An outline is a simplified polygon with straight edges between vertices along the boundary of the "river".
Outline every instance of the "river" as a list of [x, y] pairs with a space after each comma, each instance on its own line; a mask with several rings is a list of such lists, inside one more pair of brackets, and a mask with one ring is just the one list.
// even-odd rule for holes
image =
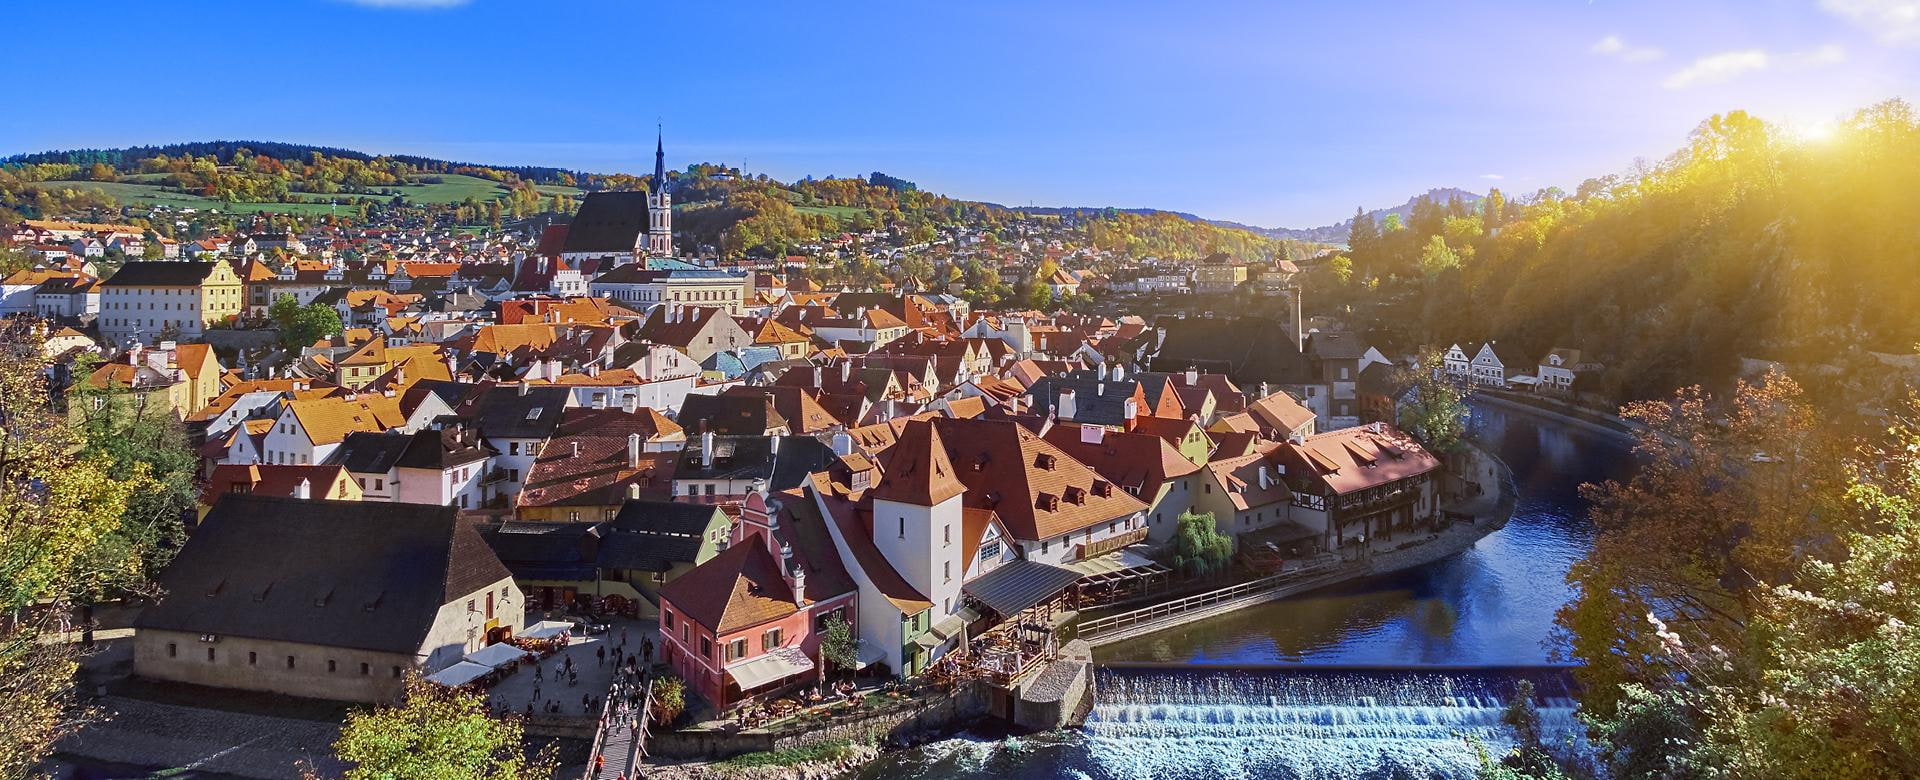
[[[1498, 713], [1512, 686], [1512, 674], [1440, 668], [1535, 666], [1550, 663], [1554, 612], [1569, 598], [1566, 571], [1588, 549], [1590, 534], [1578, 485], [1622, 475], [1630, 461], [1625, 443], [1522, 411], [1476, 404], [1472, 429], [1512, 467], [1520, 498], [1511, 522], [1463, 553], [1421, 568], [1269, 604], [1099, 649], [1099, 662], [1174, 662], [1191, 668], [1177, 671], [1104, 669], [1098, 673], [1095, 706], [1083, 730], [1021, 737], [973, 733], [889, 755], [860, 773], [871, 780], [922, 778], [1184, 778], [1188, 777], [1375, 778], [1471, 777], [1476, 759], [1467, 735], [1503, 750]], [[1573, 701], [1547, 679], [1536, 701], [1550, 732], [1573, 734]], [[1292, 671], [1244, 669], [1271, 664], [1316, 667]], [[1429, 667], [1433, 669], [1381, 672], [1355, 666]]]

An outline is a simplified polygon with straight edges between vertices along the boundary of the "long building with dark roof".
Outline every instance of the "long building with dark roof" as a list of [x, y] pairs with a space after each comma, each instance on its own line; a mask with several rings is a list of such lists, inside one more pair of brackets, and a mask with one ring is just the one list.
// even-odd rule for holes
[[454, 507], [313, 500], [232, 494], [222, 497], [159, 579], [165, 596], [136, 619], [135, 674], [152, 679], [341, 701], [384, 701], [399, 694], [407, 671], [432, 673], [517, 630], [524, 623], [524, 601], [508, 570], [470, 524], [459, 520]]

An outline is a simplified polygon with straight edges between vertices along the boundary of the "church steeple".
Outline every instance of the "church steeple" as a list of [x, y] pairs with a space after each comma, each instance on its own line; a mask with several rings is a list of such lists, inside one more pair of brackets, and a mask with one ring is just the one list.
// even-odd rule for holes
[[649, 216], [646, 247], [646, 254], [655, 257], [669, 257], [673, 255], [671, 220], [672, 214], [670, 196], [667, 191], [667, 179], [664, 155], [663, 130], [657, 136], [655, 170], [647, 199]]
[[653, 177], [652, 188], [658, 192], [664, 192], [666, 188], [666, 172], [664, 159], [663, 128], [657, 128], [656, 159]]

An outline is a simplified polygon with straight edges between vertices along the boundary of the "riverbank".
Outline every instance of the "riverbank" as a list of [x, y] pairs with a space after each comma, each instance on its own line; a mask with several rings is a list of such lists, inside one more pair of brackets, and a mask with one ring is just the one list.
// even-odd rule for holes
[[1461, 492], [1471, 497], [1443, 507], [1447, 515], [1469, 519], [1450, 522], [1423, 537], [1370, 540], [1361, 554], [1335, 562], [1251, 580], [1080, 623], [1077, 636], [1097, 648], [1263, 604], [1357, 580], [1391, 574], [1430, 564], [1461, 552], [1505, 526], [1516, 508], [1517, 493], [1511, 469], [1499, 458], [1476, 445], [1463, 454], [1456, 477], [1473, 488]]
[[1555, 399], [1506, 391], [1482, 389], [1475, 391], [1471, 397], [1473, 401], [1484, 402], [1510, 409], [1518, 409], [1587, 431], [1604, 435], [1629, 445], [1634, 443], [1639, 426], [1614, 414], [1604, 413]]

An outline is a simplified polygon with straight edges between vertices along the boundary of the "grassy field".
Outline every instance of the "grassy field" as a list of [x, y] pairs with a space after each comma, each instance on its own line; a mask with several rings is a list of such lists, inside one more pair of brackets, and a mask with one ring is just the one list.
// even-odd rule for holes
[[[185, 193], [167, 191], [150, 182], [158, 178], [158, 173], [125, 177], [134, 181], [104, 182], [48, 182], [44, 186], [55, 188], [91, 189], [108, 194], [124, 205], [162, 205], [177, 209], [188, 208], [239, 213], [324, 214], [334, 208], [327, 200], [338, 199], [339, 209], [351, 211], [354, 201], [361, 199], [384, 200], [391, 196], [348, 193], [333, 195], [299, 194], [305, 203], [243, 202], [226, 203], [216, 199]], [[392, 187], [411, 203], [458, 203], [470, 197], [483, 201], [504, 197], [508, 189], [489, 180], [463, 175], [443, 175], [438, 183], [417, 183]], [[544, 195], [563, 194], [579, 195], [579, 189], [549, 185], [537, 187]]]

